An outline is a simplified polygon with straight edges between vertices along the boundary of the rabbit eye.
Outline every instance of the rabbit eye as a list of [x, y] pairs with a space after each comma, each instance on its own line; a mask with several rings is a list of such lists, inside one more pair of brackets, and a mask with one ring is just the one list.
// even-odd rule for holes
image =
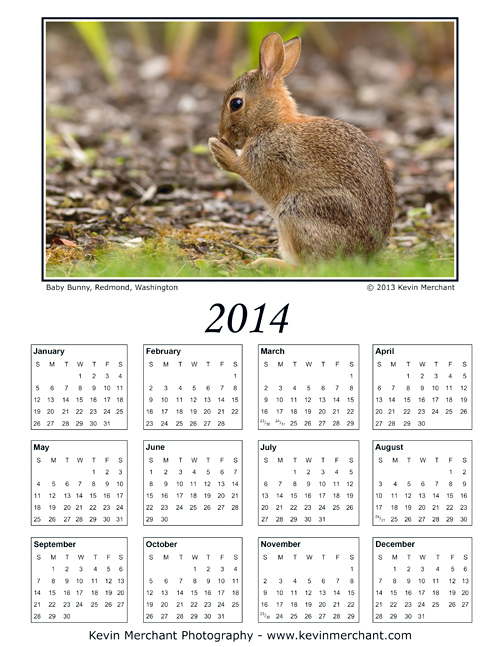
[[235, 98], [230, 101], [230, 107], [232, 112], [239, 110], [243, 105], [243, 99], [239, 98]]

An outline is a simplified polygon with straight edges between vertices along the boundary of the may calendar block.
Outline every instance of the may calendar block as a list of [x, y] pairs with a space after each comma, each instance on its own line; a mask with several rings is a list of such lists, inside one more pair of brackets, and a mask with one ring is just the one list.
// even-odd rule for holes
[[373, 441], [373, 525], [388, 526], [472, 526], [472, 441], [417, 441], [402, 440], [400, 441]]
[[359, 441], [339, 441], [335, 440], [323, 441], [274, 441], [259, 441], [259, 525], [286, 525], [308, 526], [359, 525]]
[[50, 345], [31, 345], [31, 411], [32, 429], [102, 429], [123, 430], [127, 429], [127, 345]]
[[101, 622], [112, 623], [127, 622], [127, 538], [32, 538], [31, 559], [31, 575], [32, 591], [31, 596], [32, 622], [49, 623]]
[[58, 441], [31, 441], [31, 495], [32, 499], [31, 512], [31, 525], [83, 525], [111, 526], [116, 525], [127, 525], [127, 441]]
[[144, 429], [170, 429], [201, 430], [208, 431], [212, 429], [233, 430], [242, 429], [242, 345], [144, 345]]
[[172, 538], [144, 538], [144, 622], [213, 623], [242, 622], [242, 538]]
[[259, 538], [259, 612], [258, 621], [262, 623], [308, 623], [359, 622], [359, 538], [306, 538]]
[[373, 622], [407, 622], [412, 623], [455, 622], [468, 623], [472, 622], [472, 538], [450, 538], [373, 538]]
[[144, 441], [144, 525], [242, 525], [242, 441], [228, 441], [206, 440], [188, 441], [175, 440], [171, 441]]
[[294, 429], [317, 429], [321, 430], [344, 429], [359, 429], [359, 345], [259, 345], [259, 429], [287, 430]]
[[373, 345], [373, 429], [406, 430], [410, 428], [438, 430], [472, 430], [472, 345]]

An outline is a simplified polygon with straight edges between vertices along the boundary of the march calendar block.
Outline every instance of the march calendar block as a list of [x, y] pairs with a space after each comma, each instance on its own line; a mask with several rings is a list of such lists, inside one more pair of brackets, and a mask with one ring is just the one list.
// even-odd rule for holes
[[321, 430], [344, 429], [359, 429], [359, 345], [258, 345], [259, 365], [259, 429], [286, 430], [313, 428]]
[[258, 621], [262, 623], [308, 623], [359, 622], [359, 538], [301, 537], [299, 538], [259, 538], [259, 610]]
[[222, 430], [242, 430], [242, 345], [182, 345], [144, 345], [144, 429], [177, 429], [209, 431], [213, 429]]
[[173, 538], [169, 537], [160, 539], [144, 538], [144, 622], [205, 623], [214, 623], [242, 622], [242, 538]]
[[259, 525], [331, 526], [336, 525], [359, 525], [359, 441], [340, 441], [334, 440], [322, 441], [268, 440], [259, 442]]
[[472, 539], [452, 537], [440, 538], [417, 538], [373, 538], [373, 622], [441, 623], [445, 622], [462, 623], [472, 623]]
[[31, 539], [31, 614], [32, 622], [47, 623], [105, 622], [110, 623], [118, 623], [127, 622], [127, 539], [94, 537], [90, 538], [38, 538]]
[[373, 345], [373, 429], [406, 430], [412, 428], [438, 430], [472, 430], [472, 345]]
[[373, 525], [388, 526], [472, 526], [472, 441], [445, 441], [433, 440], [427, 441], [402, 440], [398, 441], [373, 441]]
[[32, 429], [58, 429], [65, 430], [80, 429], [85, 430], [96, 429], [127, 430], [127, 345], [100, 345], [56, 344], [54, 345], [31, 345], [31, 413]]

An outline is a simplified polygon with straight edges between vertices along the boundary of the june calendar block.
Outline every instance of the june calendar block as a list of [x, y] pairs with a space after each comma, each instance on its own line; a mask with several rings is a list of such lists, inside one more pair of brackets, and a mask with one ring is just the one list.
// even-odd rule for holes
[[242, 345], [182, 345], [144, 345], [144, 429], [177, 429], [209, 431], [213, 429], [232, 430], [242, 429]]
[[97, 345], [31, 345], [31, 411], [32, 429], [108, 429], [123, 430], [127, 429], [127, 345]]
[[259, 612], [258, 621], [262, 623], [308, 623], [359, 622], [359, 538], [306, 538], [259, 538]]
[[472, 623], [472, 538], [451, 538], [373, 538], [373, 622], [440, 623], [444, 622], [465, 623]]
[[144, 622], [193, 623], [215, 623], [242, 622], [242, 538], [174, 538], [160, 539], [144, 538]]
[[31, 512], [31, 525], [83, 525], [127, 525], [127, 441], [80, 441], [74, 440], [58, 441], [31, 441], [31, 495], [32, 499]]
[[373, 345], [373, 429], [406, 430], [410, 428], [438, 430], [472, 430], [472, 345]]
[[110, 623], [118, 623], [127, 622], [127, 538], [38, 538], [32, 538], [31, 561], [31, 612], [32, 622], [49, 623], [103, 622]]
[[175, 440], [171, 441], [144, 441], [144, 525], [242, 525], [242, 441], [228, 441], [206, 440], [188, 441]]
[[472, 526], [472, 441], [416, 441], [402, 440], [400, 441], [373, 441], [373, 525], [414, 526]]
[[344, 429], [359, 429], [359, 345], [259, 345], [259, 429], [287, 430], [312, 428], [321, 430]]
[[308, 526], [359, 525], [359, 441], [324, 441], [274, 441], [259, 441], [259, 525], [286, 525]]

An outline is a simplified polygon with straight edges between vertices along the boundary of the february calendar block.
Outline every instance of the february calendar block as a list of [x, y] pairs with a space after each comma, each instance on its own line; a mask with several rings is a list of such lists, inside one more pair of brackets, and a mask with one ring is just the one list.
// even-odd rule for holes
[[450, 538], [373, 538], [373, 622], [399, 622], [418, 623], [449, 622], [472, 623], [472, 538]]
[[31, 559], [31, 591], [32, 622], [74, 623], [79, 622], [93, 622], [119, 623], [127, 622], [127, 538], [44, 538], [32, 538]]
[[144, 429], [172, 429], [201, 430], [208, 431], [212, 429], [233, 430], [242, 429], [242, 345], [144, 345]]
[[359, 622], [359, 538], [306, 538], [259, 538], [259, 612], [258, 621], [262, 623], [308, 623]]
[[285, 430], [310, 428], [323, 430], [340, 429], [359, 429], [359, 345], [259, 345], [259, 429]]
[[441, 430], [459, 430], [472, 429], [472, 345], [373, 345], [373, 429], [406, 430], [410, 428]]
[[242, 622], [242, 538], [174, 538], [160, 539], [144, 538], [144, 622], [213, 623]]
[[400, 441], [373, 441], [373, 525], [414, 526], [472, 526], [472, 441], [416, 441], [402, 440]]
[[259, 441], [259, 525], [287, 525], [308, 526], [359, 525], [359, 441], [272, 441]]
[[127, 345], [50, 345], [31, 345], [31, 411], [32, 429], [111, 429], [122, 430], [127, 429]]
[[47, 441], [31, 441], [31, 495], [32, 499], [31, 514], [31, 525], [98, 525], [127, 525], [127, 441]]
[[242, 525], [242, 441], [185, 441], [175, 440], [173, 441], [144, 441], [144, 525]]

